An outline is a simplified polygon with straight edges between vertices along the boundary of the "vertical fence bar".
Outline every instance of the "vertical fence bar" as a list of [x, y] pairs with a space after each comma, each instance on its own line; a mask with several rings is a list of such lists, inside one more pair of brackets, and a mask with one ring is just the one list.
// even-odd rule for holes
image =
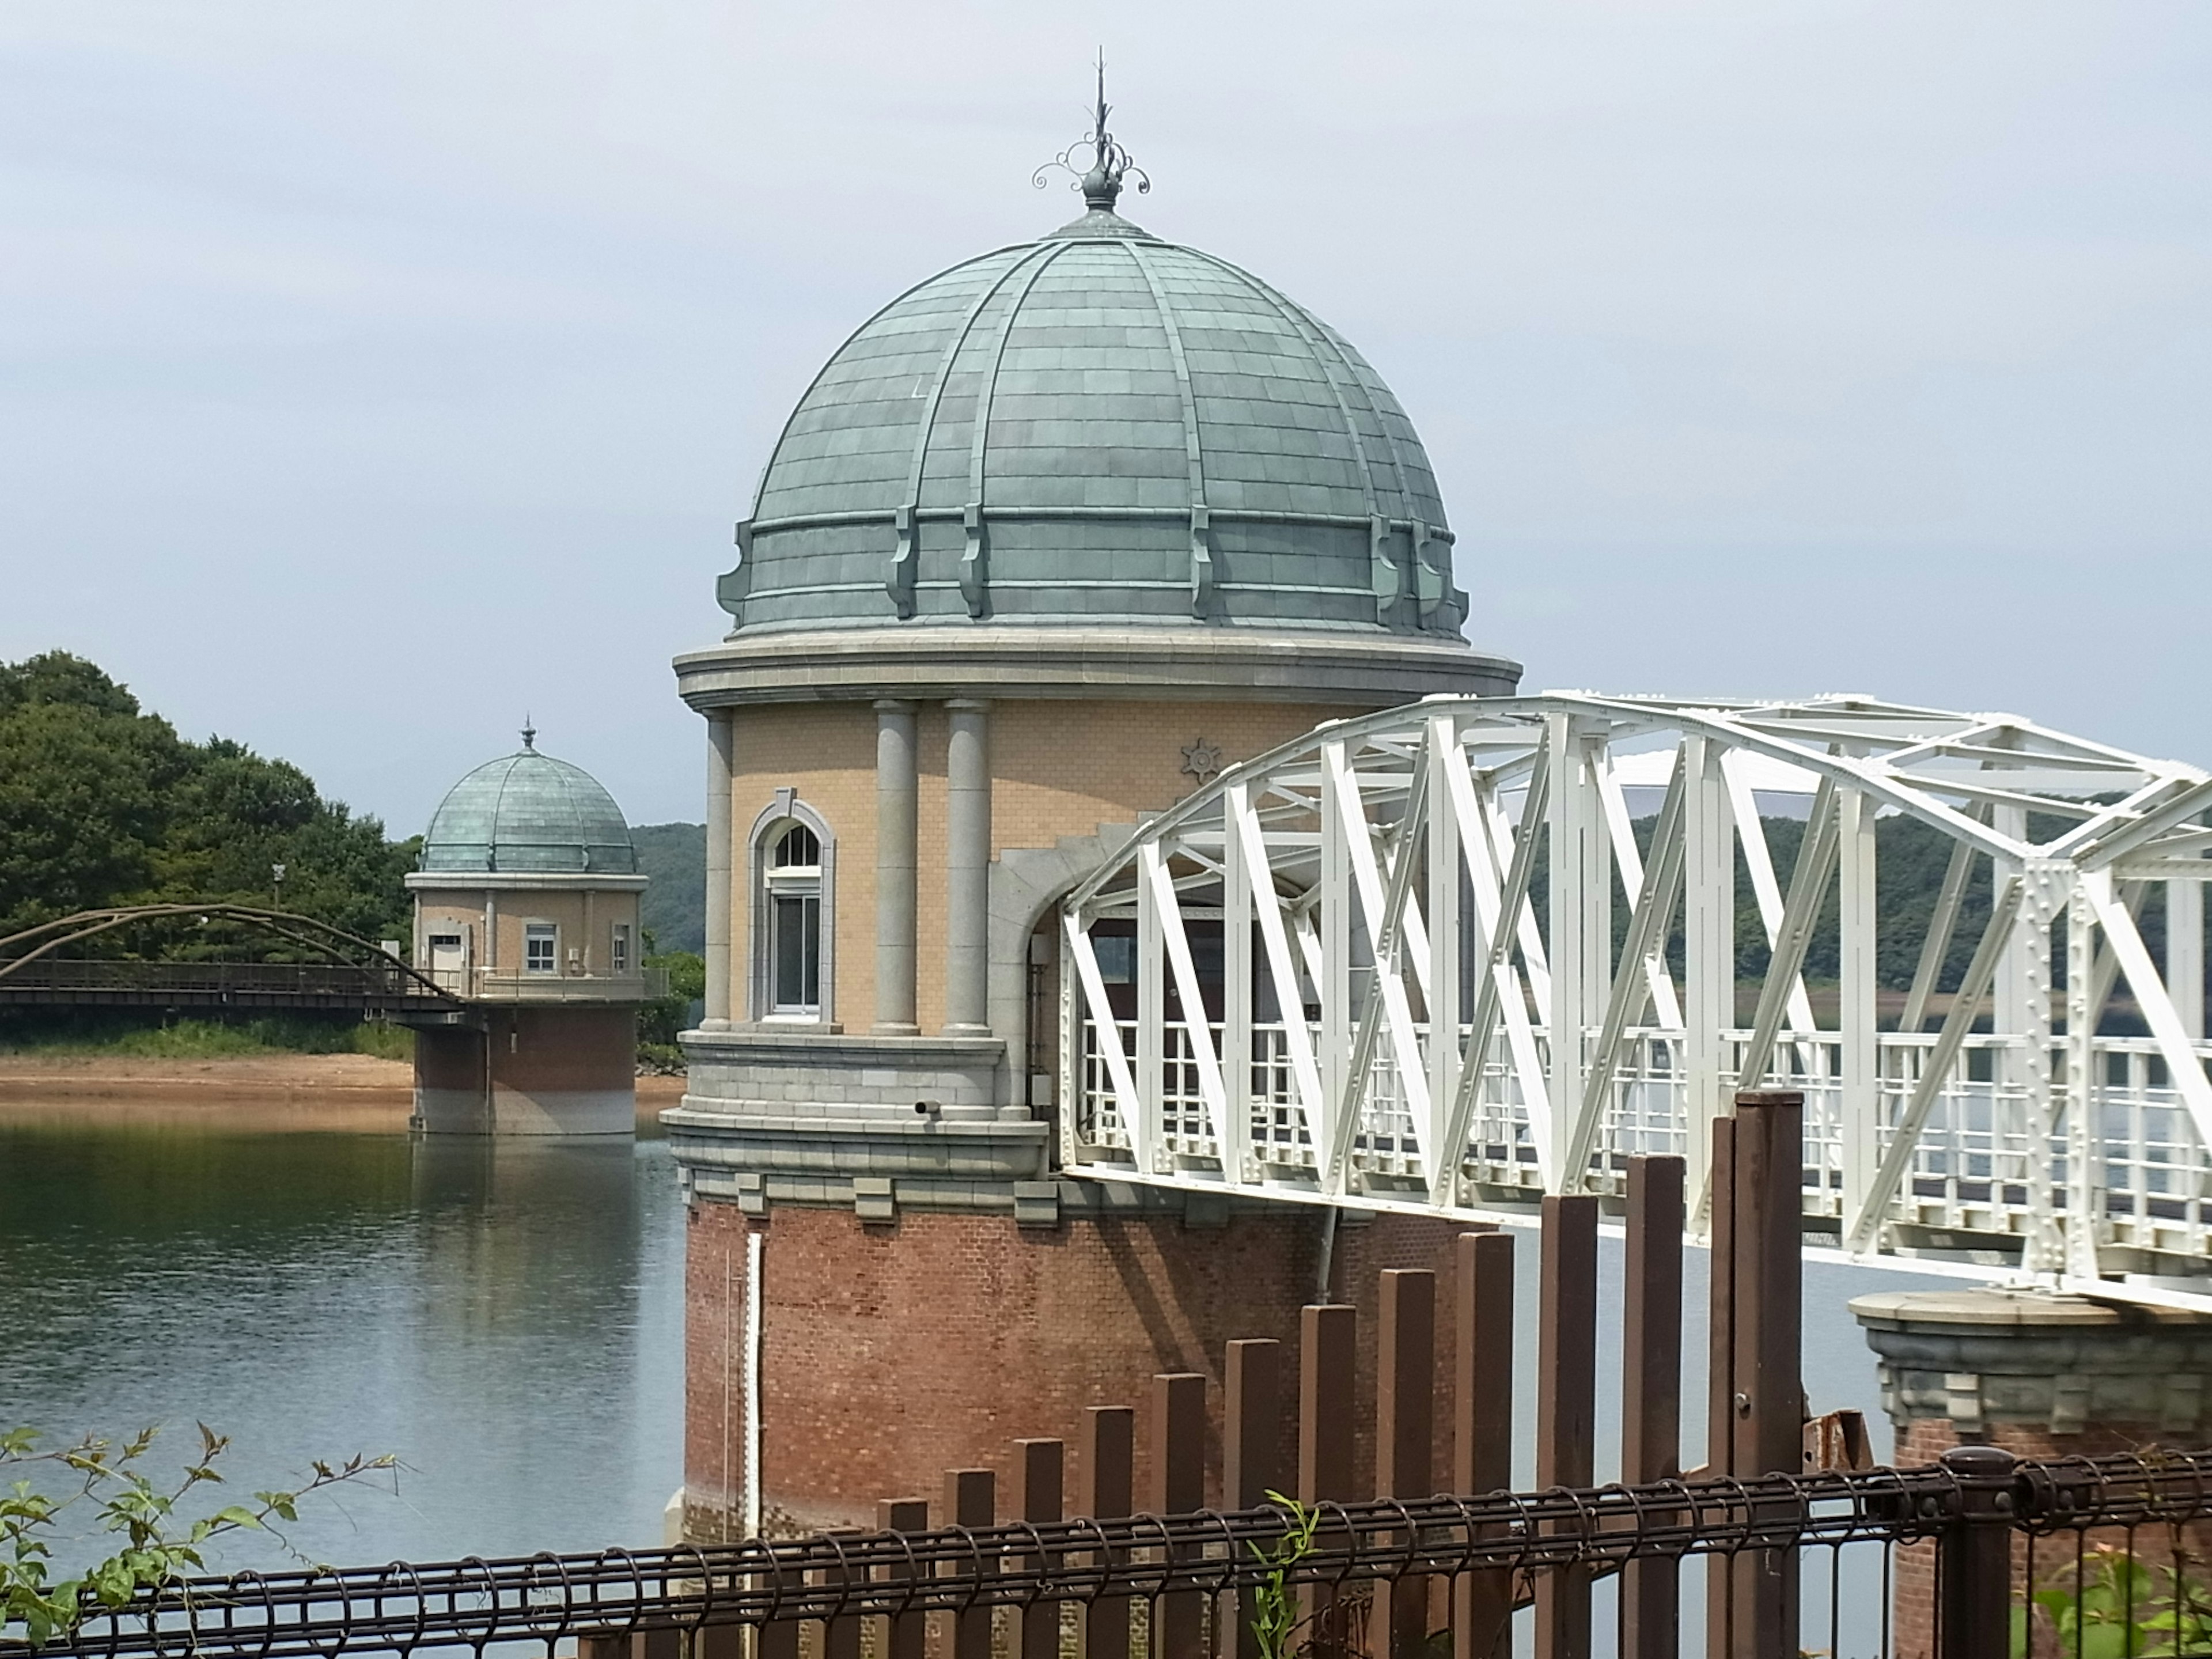
[[[1799, 1365], [1802, 1287], [1802, 1095], [1796, 1091], [1744, 1091], [1737, 1094], [1735, 1169], [1736, 1206], [1734, 1245], [1734, 1473], [1740, 1476], [1799, 1473], [1802, 1461], [1803, 1393]], [[1797, 1560], [1794, 1550], [1747, 1553], [1736, 1559], [1733, 1589], [1733, 1652], [1745, 1659], [1797, 1651]]]
[[[1020, 1519], [1034, 1522], [1056, 1522], [1063, 1518], [1065, 1447], [1059, 1439], [1024, 1439], [1017, 1441], [1015, 1509]], [[1021, 1659], [1058, 1659], [1061, 1636], [1061, 1603], [1041, 1601], [1014, 1611], [1018, 1634], [1013, 1646]], [[1045, 1571], [1055, 1563], [1041, 1556], [1027, 1563], [1032, 1570]]]
[[[1960, 1510], [1936, 1545], [1936, 1659], [2008, 1659], [2011, 1651], [2012, 1528], [2014, 1517], [2010, 1488], [2016, 1459], [2000, 1447], [1981, 1444], [1956, 1447], [1942, 1455], [1942, 1465], [1960, 1480]], [[2179, 1632], [2168, 1636], [2166, 1651], [2179, 1651]]]
[[[1103, 1519], [1127, 1516], [1133, 1510], [1134, 1413], [1127, 1407], [1094, 1407], [1087, 1409], [1086, 1446], [1083, 1468], [1082, 1511], [1088, 1517]], [[1131, 1659], [1132, 1605], [1128, 1597], [1100, 1597], [1088, 1604], [1082, 1624], [1084, 1659]]]
[[[1711, 1160], [1709, 1176], [1709, 1318], [1706, 1475], [1717, 1478], [1735, 1473], [1735, 1279], [1736, 1218], [1735, 1178], [1736, 1123], [1732, 1117], [1717, 1117], [1711, 1126]], [[1707, 1659], [1726, 1659], [1733, 1651], [1732, 1593], [1734, 1558], [1717, 1553], [1707, 1560]]]
[[[1206, 1378], [1201, 1373], [1156, 1374], [1152, 1401], [1152, 1477], [1150, 1508], [1158, 1515], [1188, 1514], [1205, 1508], [1206, 1413]], [[1204, 1596], [1200, 1592], [1178, 1591], [1160, 1596], [1152, 1612], [1152, 1648], [1155, 1659], [1204, 1659]]]
[[[971, 1528], [988, 1528], [994, 1524], [996, 1506], [995, 1475], [990, 1469], [975, 1468], [948, 1471], [945, 1477], [943, 1512], [945, 1525]], [[950, 1617], [951, 1629], [949, 1645], [942, 1650], [951, 1659], [993, 1659], [993, 1608], [982, 1606], [955, 1612]]]
[[[1501, 1231], [1461, 1233], [1454, 1243], [1453, 1492], [1462, 1494], [1483, 1494], [1512, 1486], [1512, 1397], [1515, 1296], [1513, 1237]], [[1502, 1570], [1462, 1574], [1452, 1589], [1454, 1659], [1498, 1659], [1508, 1652], [1512, 1595], [1510, 1572]]]
[[[1232, 1510], [1255, 1508], [1269, 1502], [1269, 1492], [1283, 1491], [1285, 1482], [1280, 1468], [1282, 1423], [1280, 1389], [1281, 1344], [1272, 1340], [1238, 1340], [1227, 1343], [1224, 1371], [1224, 1505]], [[1256, 1608], [1248, 1593], [1237, 1596], [1235, 1643], [1217, 1644], [1237, 1659], [1260, 1659], [1261, 1647], [1252, 1620]]]
[[[1424, 1498], [1436, 1492], [1434, 1443], [1436, 1274], [1422, 1269], [1389, 1269], [1381, 1273], [1376, 1391], [1376, 1497]], [[1371, 1627], [1390, 1659], [1420, 1659], [1429, 1634], [1430, 1580], [1424, 1577], [1409, 1577], [1376, 1585]]]
[[[924, 1659], [927, 1644], [927, 1616], [918, 1612], [891, 1615], [883, 1621], [878, 1650], [884, 1659]], [[878, 1523], [879, 1530], [901, 1532], [922, 1531], [929, 1526], [928, 1504], [924, 1498], [884, 1500], [878, 1504]], [[912, 1577], [908, 1569], [896, 1565], [884, 1569], [885, 1580], [893, 1582]]]
[[[1550, 1194], [1542, 1204], [1536, 1481], [1539, 1487], [1589, 1486], [1593, 1480], [1595, 1442], [1596, 1288], [1598, 1200], [1591, 1194]], [[1591, 1650], [1590, 1573], [1585, 1565], [1554, 1568], [1540, 1575], [1535, 1589], [1535, 1652], [1539, 1659], [1588, 1659]]]
[[[1682, 1250], [1686, 1164], [1680, 1158], [1637, 1156], [1629, 1164], [1624, 1283], [1621, 1480], [1633, 1484], [1656, 1482], [1680, 1475]], [[1669, 1659], [1679, 1651], [1679, 1566], [1675, 1559], [1662, 1557], [1632, 1561], [1623, 1567], [1620, 1600], [1621, 1659]]]

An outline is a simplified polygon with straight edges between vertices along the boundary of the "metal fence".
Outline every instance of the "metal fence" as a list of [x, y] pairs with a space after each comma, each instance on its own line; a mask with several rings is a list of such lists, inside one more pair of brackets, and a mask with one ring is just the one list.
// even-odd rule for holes
[[[1767, 1659], [1807, 1652], [1978, 1659], [2023, 1655], [2126, 1659], [2212, 1652], [2212, 1595], [2198, 1536], [2212, 1516], [2212, 1451], [2034, 1462], [1973, 1445], [1929, 1468], [1322, 1504], [1303, 1550], [1297, 1513], [1284, 1508], [850, 1534], [730, 1545], [195, 1578], [93, 1618], [40, 1652], [119, 1659], [307, 1659], [529, 1644], [534, 1651], [720, 1659], [919, 1654], [933, 1619], [939, 1652], [1153, 1659], [1301, 1652], [1317, 1659], [1415, 1659], [1449, 1645], [1459, 1659], [1509, 1653], [1516, 1614], [1567, 1576], [1676, 1575], [1695, 1557], [1708, 1560], [1707, 1650]], [[1680, 1654], [1683, 1626], [1622, 1618], [1620, 1631], [1537, 1632], [1539, 1650]], [[1844, 1555], [1856, 1549], [1874, 1558], [1881, 1598], [1855, 1636], [1838, 1593]], [[1257, 1632], [1271, 1611], [1294, 1622], [1280, 1639]]]

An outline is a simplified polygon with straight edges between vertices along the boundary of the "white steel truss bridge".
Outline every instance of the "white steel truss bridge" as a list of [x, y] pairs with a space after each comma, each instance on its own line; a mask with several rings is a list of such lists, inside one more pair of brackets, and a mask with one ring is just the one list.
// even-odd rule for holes
[[[1632, 1155], [1677, 1152], [1704, 1170], [1712, 1121], [1741, 1088], [1799, 1089], [1807, 1100], [1803, 1206], [1808, 1244], [1871, 1263], [1952, 1264], [2130, 1299], [2212, 1309], [2212, 1046], [2204, 1042], [2204, 915], [2212, 778], [2002, 715], [1958, 714], [1845, 696], [1747, 704], [1557, 693], [1508, 699], [1443, 698], [1335, 723], [1231, 770], [1142, 830], [1062, 904], [1060, 1158], [1069, 1174], [1352, 1207], [1497, 1218], [1553, 1192], [1620, 1193]], [[1914, 855], [1928, 877], [1905, 899], [1877, 854]], [[2162, 923], [2163, 951], [2147, 946], [2145, 920]]]

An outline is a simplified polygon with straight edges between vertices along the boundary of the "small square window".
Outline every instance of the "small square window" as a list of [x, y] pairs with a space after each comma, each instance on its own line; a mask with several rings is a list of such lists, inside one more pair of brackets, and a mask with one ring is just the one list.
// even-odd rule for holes
[[550, 975], [557, 972], [557, 928], [552, 924], [530, 923], [526, 925], [526, 948], [525, 966], [526, 973]]

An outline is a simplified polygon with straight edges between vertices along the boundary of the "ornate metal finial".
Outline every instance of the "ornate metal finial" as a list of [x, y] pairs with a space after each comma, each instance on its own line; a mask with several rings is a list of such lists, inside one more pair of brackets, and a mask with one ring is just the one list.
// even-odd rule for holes
[[[1150, 192], [1150, 176], [1134, 163], [1133, 156], [1115, 141], [1107, 125], [1111, 106], [1105, 99], [1103, 86], [1104, 63], [1102, 48], [1097, 62], [1097, 96], [1091, 132], [1033, 173], [1033, 186], [1045, 188], [1047, 173], [1056, 168], [1070, 173], [1091, 210], [1111, 212], [1121, 191], [1124, 177], [1134, 175], [1139, 194]], [[1079, 168], [1072, 158], [1087, 149], [1091, 155], [1090, 166]]]
[[526, 751], [534, 751], [534, 741], [537, 732], [531, 715], [526, 712], [526, 723], [520, 733], [523, 739]]

